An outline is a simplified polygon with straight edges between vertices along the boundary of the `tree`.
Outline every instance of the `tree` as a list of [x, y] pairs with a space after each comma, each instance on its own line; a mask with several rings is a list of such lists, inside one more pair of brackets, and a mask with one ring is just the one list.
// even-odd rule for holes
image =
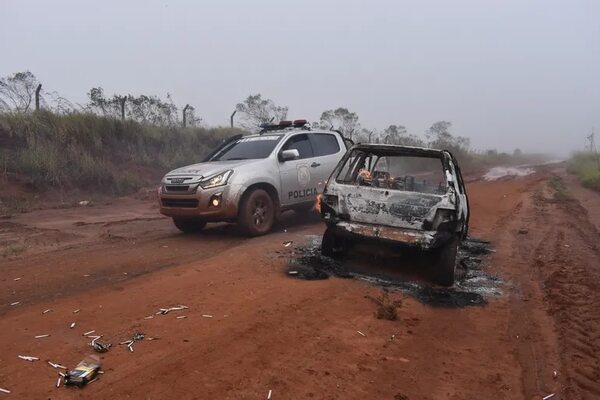
[[358, 134], [360, 131], [360, 127], [359, 118], [357, 114], [348, 110], [349, 109], [341, 107], [339, 108], [325, 111], [321, 114], [320, 121], [320, 126], [323, 128], [331, 128], [338, 129], [345, 136], [352, 139], [354, 134]]
[[383, 130], [383, 142], [387, 144], [398, 144], [396, 145], [402, 144], [402, 139], [407, 135], [407, 131], [405, 127], [401, 125], [391, 125], [387, 128]]
[[88, 94], [90, 100], [86, 107], [87, 110], [100, 115], [110, 117], [119, 118], [121, 114], [120, 105], [122, 96], [113, 95], [111, 98], [105, 96], [103, 88], [99, 87], [91, 88]]
[[18, 72], [11, 76], [0, 79], [0, 110], [7, 111], [12, 110], [16, 112], [26, 112], [30, 111], [35, 100], [35, 93], [40, 81], [29, 71], [24, 72]]
[[254, 95], [251, 95], [241, 103], [236, 104], [236, 109], [241, 115], [241, 126], [246, 129], [253, 130], [260, 128], [264, 124], [272, 122], [278, 122], [285, 119], [288, 111], [288, 107], [277, 106], [272, 100], [262, 98], [261, 94]]
[[470, 139], [462, 136], [453, 136], [449, 131], [452, 124], [447, 121], [438, 121], [431, 126], [426, 132], [426, 136], [429, 141], [429, 146], [440, 149], [447, 149], [456, 153], [463, 153], [467, 152], [470, 146]]

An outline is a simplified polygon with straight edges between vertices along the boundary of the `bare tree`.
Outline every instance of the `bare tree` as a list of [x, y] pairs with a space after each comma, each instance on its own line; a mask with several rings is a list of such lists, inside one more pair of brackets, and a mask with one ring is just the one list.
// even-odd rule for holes
[[360, 131], [360, 127], [359, 118], [357, 114], [348, 110], [349, 109], [340, 107], [340, 108], [325, 111], [321, 114], [320, 121], [321, 128], [332, 128], [340, 130], [347, 138], [352, 139], [354, 134], [358, 134]]
[[278, 122], [285, 119], [288, 111], [288, 107], [277, 106], [271, 99], [263, 99], [259, 93], [255, 95], [251, 95], [241, 103], [237, 104], [236, 109], [242, 116], [240, 125], [246, 129], [253, 130], [258, 128], [262, 125], [274, 121]]
[[7, 111], [12, 110], [16, 112], [29, 112], [34, 101], [36, 90], [39, 84], [40, 84], [34, 74], [29, 71], [18, 72], [11, 76], [0, 79], [0, 108]]

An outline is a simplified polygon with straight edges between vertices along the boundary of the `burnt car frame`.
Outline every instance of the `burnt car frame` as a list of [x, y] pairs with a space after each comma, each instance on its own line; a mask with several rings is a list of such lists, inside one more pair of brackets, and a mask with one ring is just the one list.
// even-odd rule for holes
[[440, 285], [451, 286], [454, 281], [455, 265], [458, 246], [468, 233], [469, 217], [469, 205], [465, 185], [456, 159], [449, 151], [405, 146], [377, 144], [357, 144], [350, 148], [333, 171], [325, 187], [319, 202], [321, 215], [327, 226], [322, 243], [322, 254], [328, 256], [335, 256], [344, 251], [345, 247], [354, 240], [371, 240], [431, 252], [435, 257], [435, 268], [433, 280]]

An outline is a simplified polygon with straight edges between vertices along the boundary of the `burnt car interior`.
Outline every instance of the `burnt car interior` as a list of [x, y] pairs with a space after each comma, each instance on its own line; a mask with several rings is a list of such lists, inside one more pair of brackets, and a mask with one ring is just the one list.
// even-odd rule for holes
[[447, 182], [441, 158], [433, 156], [400, 154], [388, 151], [378, 151], [354, 150], [346, 162], [335, 180], [339, 183], [394, 190], [417, 192], [431, 194], [443, 194], [447, 192]]

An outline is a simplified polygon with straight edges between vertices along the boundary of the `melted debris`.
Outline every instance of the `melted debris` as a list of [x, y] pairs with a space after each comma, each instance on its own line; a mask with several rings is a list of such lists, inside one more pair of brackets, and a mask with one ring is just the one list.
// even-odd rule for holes
[[[399, 290], [425, 304], [433, 306], [458, 308], [468, 306], [487, 304], [486, 297], [501, 295], [500, 286], [504, 283], [500, 278], [491, 274], [488, 270], [483, 257], [493, 252], [490, 242], [473, 238], [466, 239], [460, 247], [457, 263], [456, 281], [453, 287], [440, 287], [428, 282], [422, 275], [430, 270], [426, 253], [406, 254], [407, 264], [422, 264], [412, 269], [417, 271], [417, 280], [412, 277], [398, 276], [398, 272], [403, 273], [404, 265], [399, 266], [396, 258], [371, 254], [363, 255], [362, 260], [358, 257], [343, 257], [335, 260], [320, 254], [321, 236], [308, 236], [305, 244], [294, 249], [288, 267], [287, 273], [290, 277], [307, 280], [327, 279], [331, 276], [359, 279], [390, 290]], [[386, 274], [386, 269], [394, 272], [391, 277]]]

